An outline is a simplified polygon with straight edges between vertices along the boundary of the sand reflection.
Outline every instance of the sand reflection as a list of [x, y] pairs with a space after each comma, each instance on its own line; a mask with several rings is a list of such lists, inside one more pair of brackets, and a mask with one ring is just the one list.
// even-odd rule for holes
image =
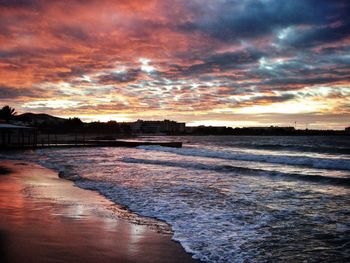
[[10, 162], [3, 162], [7, 165], [12, 167], [16, 172], [9, 176], [0, 176], [0, 209], [1, 213], [0, 224], [1, 262], [101, 262], [148, 262], [164, 262], [165, 257], [167, 262], [188, 262], [192, 261], [190, 255], [186, 254], [179, 245], [171, 241], [169, 235], [161, 235], [145, 226], [132, 224], [127, 221], [119, 219], [115, 216], [116, 209], [106, 209], [115, 205], [95, 192], [84, 190], [73, 186], [71, 182], [56, 178], [56, 174], [33, 164], [20, 167]]

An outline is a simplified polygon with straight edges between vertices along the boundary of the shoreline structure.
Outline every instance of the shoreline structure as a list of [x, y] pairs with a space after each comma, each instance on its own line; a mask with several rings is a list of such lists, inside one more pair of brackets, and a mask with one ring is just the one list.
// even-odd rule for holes
[[0, 167], [2, 172], [0, 176], [0, 211], [2, 215], [0, 219], [0, 262], [7, 262], [163, 262], [197, 262], [175, 241], [171, 240], [172, 232], [169, 226], [162, 222], [151, 218], [143, 218], [126, 210], [96, 192], [75, 187], [72, 181], [59, 178], [55, 172], [34, 163], [19, 161], [1, 160]]

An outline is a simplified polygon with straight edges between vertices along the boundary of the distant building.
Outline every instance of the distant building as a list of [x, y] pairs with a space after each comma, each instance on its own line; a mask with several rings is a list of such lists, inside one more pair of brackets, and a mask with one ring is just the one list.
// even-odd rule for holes
[[295, 129], [294, 127], [288, 127], [290, 126], [286, 127], [272, 126], [263, 126], [261, 127], [247, 127], [248, 129], [255, 130], [264, 130], [268, 131], [275, 130], [292, 131], [296, 130]]
[[185, 123], [181, 123], [174, 121], [169, 120], [157, 121], [150, 121], [138, 120], [135, 122], [129, 123], [132, 132], [137, 133], [167, 133], [174, 134], [183, 133], [185, 130]]
[[188, 133], [192, 133], [198, 129], [198, 127], [196, 126], [186, 126], [185, 128], [185, 132]]
[[191, 133], [202, 132], [206, 132], [211, 131], [209, 132], [216, 134], [214, 133], [219, 133], [224, 131], [228, 128], [225, 126], [209, 126], [202, 125], [198, 126], [194, 126], [186, 127], [185, 128], [186, 133], [190, 134]]

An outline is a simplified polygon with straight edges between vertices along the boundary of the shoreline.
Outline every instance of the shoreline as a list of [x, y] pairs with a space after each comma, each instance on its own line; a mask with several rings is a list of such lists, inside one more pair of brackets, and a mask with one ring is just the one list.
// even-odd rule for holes
[[96, 192], [79, 188], [71, 181], [59, 178], [56, 172], [30, 162], [1, 160], [0, 169], [0, 211], [2, 215], [0, 222], [0, 262], [159, 262], [197, 262], [181, 246], [178, 242], [171, 240], [172, 234], [168, 225], [160, 223], [151, 223], [159, 220], [144, 218], [136, 215], [100, 195]]

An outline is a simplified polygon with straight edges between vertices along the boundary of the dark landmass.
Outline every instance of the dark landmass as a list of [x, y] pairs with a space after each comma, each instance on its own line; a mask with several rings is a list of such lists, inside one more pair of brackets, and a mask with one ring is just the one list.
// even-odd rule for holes
[[248, 127], [238, 128], [226, 127], [204, 126], [188, 127], [183, 123], [168, 120], [160, 121], [147, 121], [139, 120], [135, 122], [118, 122], [114, 121], [102, 122], [91, 122], [87, 123], [82, 121], [77, 117], [65, 119], [45, 114], [24, 113], [19, 115], [13, 115], [9, 121], [7, 118], [6, 122], [33, 127], [39, 130], [43, 134], [61, 134], [90, 135], [95, 135], [94, 139], [105, 139], [112, 140], [119, 138], [131, 137], [140, 134], [175, 135], [237, 135], [260, 136], [313, 136], [334, 135], [339, 136], [346, 135], [350, 135], [350, 126], [342, 130], [330, 130], [296, 129], [293, 127], [280, 127], [276, 126], [260, 127]]
[[350, 135], [350, 132], [346, 131], [338, 130], [319, 130], [307, 129], [303, 130], [299, 129], [295, 129], [294, 127], [280, 127], [276, 126], [264, 127], [246, 127], [240, 128], [222, 127], [200, 126], [198, 127], [191, 127], [191, 131], [186, 134], [195, 135], [228, 135], [259, 136], [328, 136], [335, 135], [339, 136], [346, 135]]
[[52, 116], [48, 114], [42, 114], [28, 113], [24, 113], [19, 115], [14, 116], [14, 120], [31, 123], [38, 125], [42, 123], [54, 125], [55, 124], [63, 123], [67, 120], [66, 119], [54, 116]]

